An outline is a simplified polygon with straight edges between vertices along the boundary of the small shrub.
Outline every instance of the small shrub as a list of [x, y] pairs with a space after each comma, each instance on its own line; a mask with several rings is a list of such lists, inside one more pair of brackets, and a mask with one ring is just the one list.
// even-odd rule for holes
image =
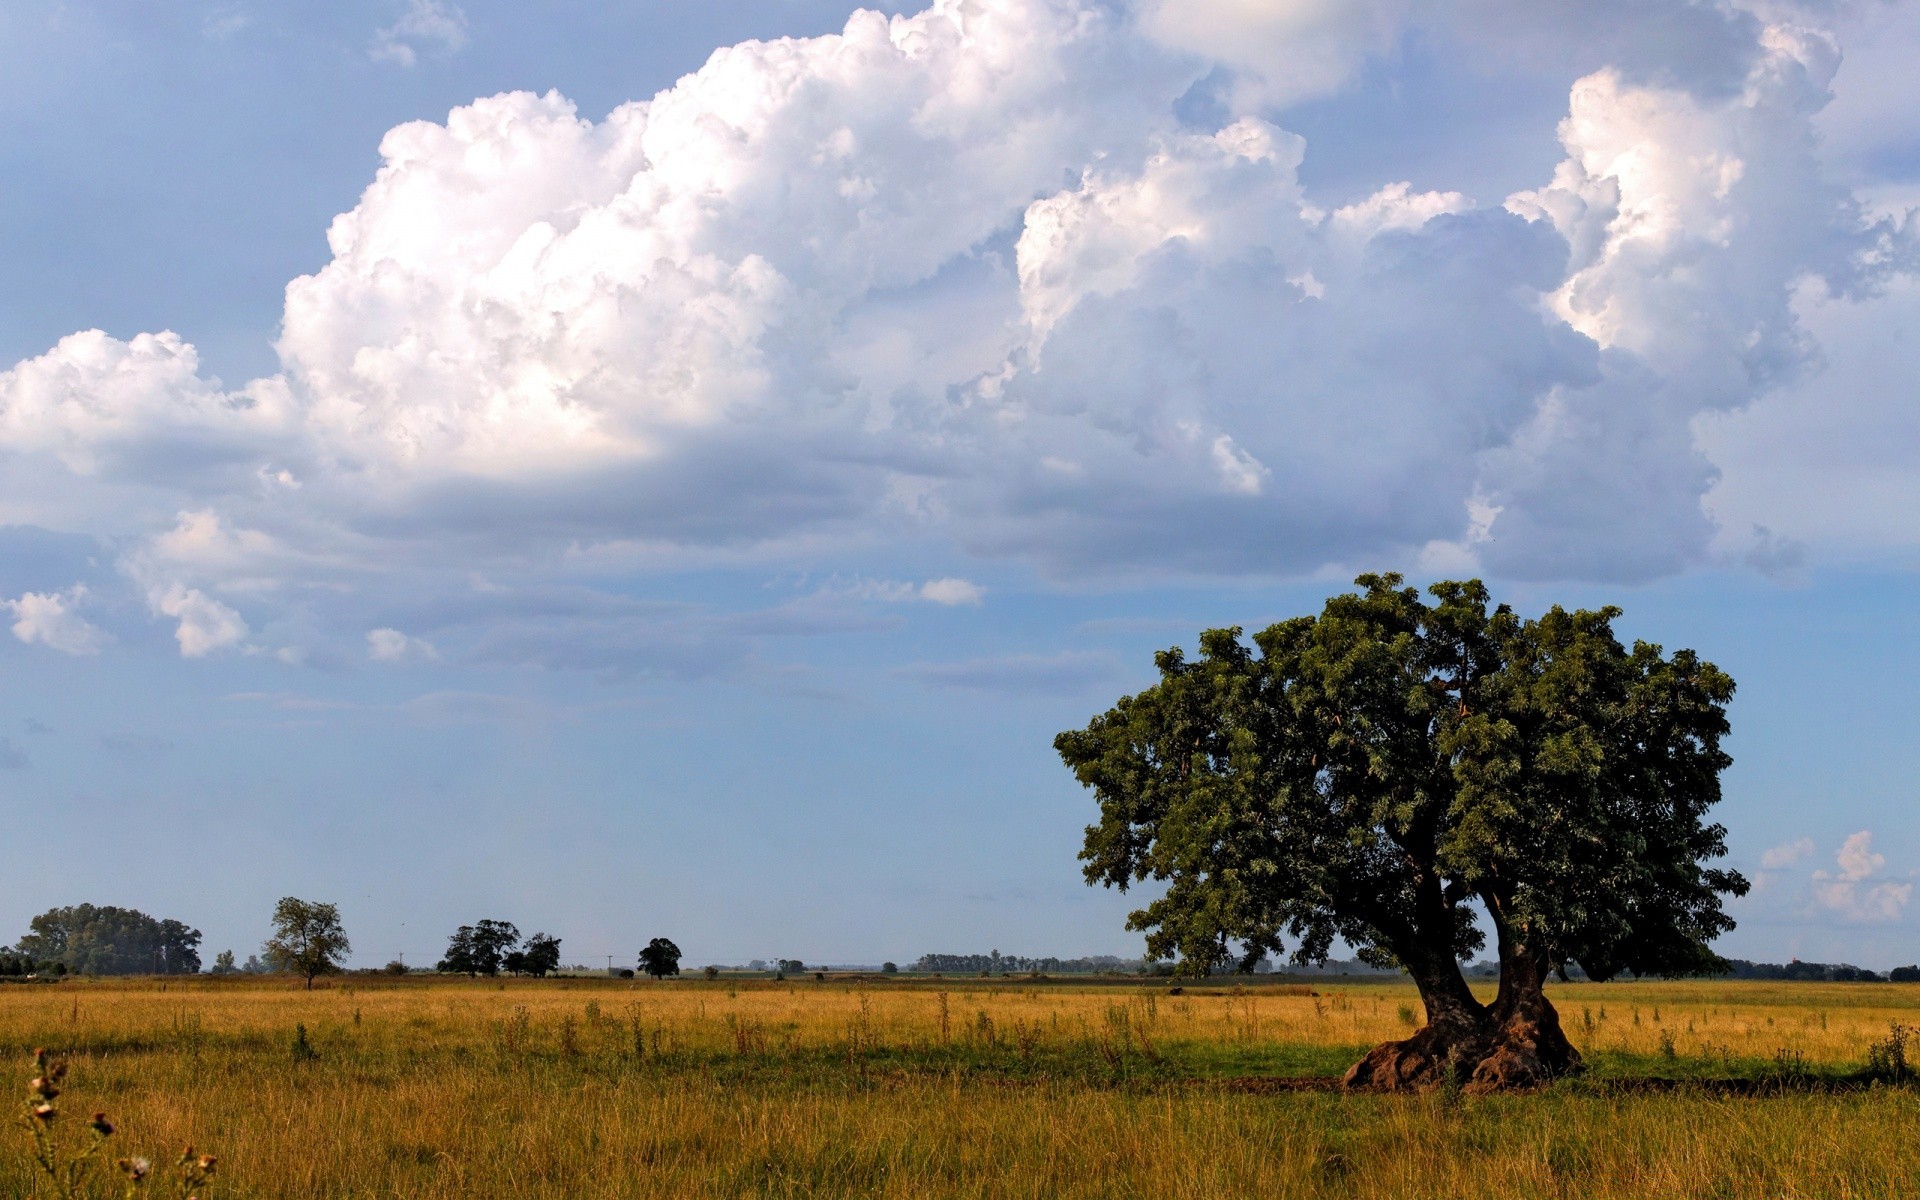
[[1799, 1082], [1811, 1077], [1806, 1058], [1801, 1051], [1782, 1048], [1774, 1051], [1769, 1077], [1784, 1082]]
[[1397, 1014], [1400, 1023], [1409, 1028], [1415, 1028], [1418, 1023], [1416, 1015], [1412, 1006], [1403, 1003], [1398, 1006]]
[[1659, 1038], [1659, 1052], [1662, 1058], [1672, 1061], [1677, 1059], [1677, 1050], [1673, 1036], [1670, 1031], [1662, 1029]]
[[1871, 1044], [1868, 1049], [1866, 1075], [1872, 1080], [1891, 1083], [1903, 1083], [1913, 1078], [1913, 1071], [1908, 1062], [1908, 1044], [1920, 1029], [1896, 1023], [1890, 1024], [1886, 1039]]
[[313, 1061], [319, 1057], [317, 1051], [310, 1043], [307, 1030], [304, 1024], [296, 1024], [295, 1034], [290, 1048], [292, 1058], [297, 1062]]

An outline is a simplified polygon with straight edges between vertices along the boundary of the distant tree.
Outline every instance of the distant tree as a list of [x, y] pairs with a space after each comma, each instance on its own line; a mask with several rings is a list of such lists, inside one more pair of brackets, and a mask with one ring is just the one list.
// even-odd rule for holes
[[257, 954], [250, 954], [248, 959], [239, 969], [241, 973], [252, 974], [266, 974], [271, 969], [261, 961]]
[[501, 961], [501, 968], [508, 973], [516, 976], [528, 973], [526, 960], [526, 956], [522, 951], [514, 950], [503, 955]]
[[403, 960], [397, 958], [388, 962], [382, 969], [382, 973], [392, 976], [403, 976], [409, 974], [409, 969]]
[[805, 966], [801, 959], [778, 959], [778, 970], [784, 974], [804, 974]]
[[[1293, 938], [1295, 962], [1322, 961], [1337, 938], [1374, 964], [1404, 967], [1421, 993], [1428, 1023], [1407, 1040], [1379, 1045], [1347, 1074], [1351, 1088], [1420, 1088], [1455, 1080], [1477, 1091], [1536, 1083], [1581, 1065], [1543, 988], [1549, 975], [1577, 963], [1590, 976], [1709, 973], [1723, 966], [1708, 944], [1732, 926], [1721, 899], [1748, 890], [1740, 874], [1708, 865], [1725, 853], [1725, 829], [1704, 819], [1719, 797], [1732, 679], [1690, 651], [1619, 642], [1611, 629], [1619, 609], [1570, 612], [1557, 607], [1530, 621], [1490, 602], [1479, 581], [1435, 584], [1430, 605], [1396, 575], [1368, 575], [1314, 615], [1274, 624], [1245, 643], [1238, 628], [1204, 631], [1196, 661], [1174, 647], [1156, 656], [1161, 679], [1054, 744], [1101, 809], [1081, 851], [1087, 881], [1120, 888], [1154, 879], [1156, 898], [1129, 918], [1153, 958], [1177, 957], [1182, 974], [1199, 975], [1234, 960], [1246, 968]], [[1485, 911], [1501, 961], [1498, 993], [1490, 1006], [1471, 993], [1458, 964], [1485, 941], [1474, 917]]]
[[654, 937], [638, 955], [640, 969], [657, 980], [670, 975], [679, 975], [681, 951], [672, 941], [664, 937]]
[[211, 973], [218, 975], [230, 974], [236, 971], [234, 952], [229, 949], [221, 951], [216, 955], [214, 965]]
[[474, 926], [462, 925], [450, 938], [446, 953], [436, 965], [436, 970], [447, 973], [461, 973], [473, 976], [480, 972], [474, 945]]
[[539, 931], [527, 938], [522, 956], [525, 971], [536, 977], [544, 977], [560, 968], [561, 940]]
[[435, 969], [445, 972], [492, 976], [497, 975], [504, 964], [505, 955], [520, 941], [517, 928], [509, 921], [482, 920], [471, 926], [461, 926], [450, 939], [446, 956]]
[[29, 933], [19, 941], [18, 952], [40, 964], [58, 962], [73, 973], [93, 975], [156, 974], [186, 974], [199, 972], [201, 964], [196, 950], [202, 935], [177, 920], [158, 920], [139, 910], [84, 904], [50, 910], [31, 920]]
[[263, 944], [261, 954], [272, 969], [303, 975], [308, 991], [317, 975], [339, 972], [351, 950], [336, 905], [284, 896], [277, 904], [272, 917], [273, 935]]
[[891, 961], [883, 962], [882, 969], [883, 974], [891, 975], [897, 974], [899, 969], [896, 963]]
[[163, 974], [194, 974], [199, 972], [202, 964], [196, 949], [203, 938], [201, 933], [176, 920], [167, 919], [160, 922], [160, 956]]
[[1901, 983], [1920, 982], [1920, 964], [1893, 968], [1888, 977], [1890, 982]]

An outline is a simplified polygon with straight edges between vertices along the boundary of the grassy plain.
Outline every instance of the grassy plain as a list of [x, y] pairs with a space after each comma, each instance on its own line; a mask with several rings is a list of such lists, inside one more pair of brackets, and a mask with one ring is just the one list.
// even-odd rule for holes
[[[1920, 1195], [1920, 1092], [1851, 1081], [1891, 1023], [1920, 1022], [1920, 986], [1876, 984], [1632, 983], [1557, 986], [1552, 996], [1593, 1070], [1538, 1095], [1344, 1096], [1324, 1086], [1370, 1044], [1408, 1031], [1418, 1010], [1411, 988], [1391, 983], [1226, 986], [1082, 985], [1002, 980], [703, 982], [388, 980], [327, 979], [311, 994], [281, 978], [0, 986], [0, 1061], [15, 1064], [23, 1103], [31, 1048], [44, 1045], [72, 1063], [61, 1124], [75, 1138], [89, 1112], [104, 1108], [119, 1126], [114, 1152], [170, 1157], [186, 1141], [221, 1158], [219, 1195], [278, 1197], [612, 1197], [616, 1196], [1155, 1197], [1900, 1197]], [[0, 1196], [34, 1195], [24, 1130], [0, 1140]]]

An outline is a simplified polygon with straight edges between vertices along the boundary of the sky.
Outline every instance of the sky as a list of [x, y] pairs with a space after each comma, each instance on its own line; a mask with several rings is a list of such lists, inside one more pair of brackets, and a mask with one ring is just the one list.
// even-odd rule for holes
[[843, 0], [346, 0], [333, 4], [13, 0], [0, 7], [0, 835], [0, 941], [54, 904], [115, 903], [186, 921], [245, 958], [283, 894], [339, 903], [360, 965], [431, 962], [456, 926], [489, 916], [561, 936], [566, 961], [622, 963], [664, 933], [694, 962], [911, 960], [926, 951], [1137, 955], [1130, 897], [1084, 886], [1075, 857], [1095, 806], [1053, 756], [1051, 739], [1151, 681], [1154, 650], [1311, 611], [1362, 570], [1485, 580], [1516, 607], [1619, 603], [1623, 635], [1701, 651], [1738, 680], [1723, 806], [1733, 864], [1755, 880], [1722, 953], [1894, 966], [1920, 958], [1912, 691], [1920, 650], [1920, 7], [1876, 0], [934, 0], [851, 12]]

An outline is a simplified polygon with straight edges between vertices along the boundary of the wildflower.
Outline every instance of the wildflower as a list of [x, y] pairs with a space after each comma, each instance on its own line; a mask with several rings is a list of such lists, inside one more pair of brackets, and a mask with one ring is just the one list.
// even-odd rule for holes
[[44, 1075], [32, 1079], [29, 1088], [31, 1094], [49, 1100], [59, 1095], [59, 1090], [53, 1080]]
[[111, 1136], [114, 1132], [114, 1127], [108, 1120], [105, 1112], [96, 1112], [93, 1116], [89, 1126], [100, 1136], [105, 1137]]
[[33, 1107], [32, 1114], [35, 1118], [45, 1123], [49, 1123], [54, 1120], [57, 1115], [57, 1111], [51, 1103], [43, 1101]]
[[150, 1172], [151, 1166], [149, 1160], [143, 1157], [121, 1158], [116, 1165], [133, 1180], [138, 1181], [144, 1178]]

